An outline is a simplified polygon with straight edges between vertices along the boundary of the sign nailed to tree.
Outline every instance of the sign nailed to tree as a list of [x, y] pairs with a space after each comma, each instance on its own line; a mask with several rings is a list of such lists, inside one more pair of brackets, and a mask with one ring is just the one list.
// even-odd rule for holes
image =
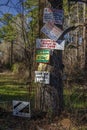
[[14, 116], [25, 117], [29, 117], [30, 118], [31, 117], [30, 110], [30, 102], [20, 101], [13, 100], [13, 114]]
[[59, 40], [56, 42], [50, 39], [36, 39], [36, 48], [49, 49], [63, 50], [64, 50], [65, 40]]
[[63, 10], [54, 9], [48, 8], [44, 8], [43, 22], [43, 23], [52, 22], [56, 24], [58, 24], [62, 25], [63, 21], [63, 16], [64, 18], [63, 11]]
[[50, 82], [50, 73], [46, 71], [35, 71], [35, 82], [41, 82], [39, 83], [49, 84]]
[[61, 35], [63, 31], [54, 25], [53, 23], [49, 22], [47, 23], [42, 27], [41, 31], [51, 39], [55, 41], [57, 41], [60, 36]]
[[41, 49], [37, 49], [36, 52], [36, 62], [37, 62], [41, 63], [40, 62], [44, 63], [48, 63], [50, 58], [50, 50], [44, 49], [46, 50], [43, 49], [39, 50]]

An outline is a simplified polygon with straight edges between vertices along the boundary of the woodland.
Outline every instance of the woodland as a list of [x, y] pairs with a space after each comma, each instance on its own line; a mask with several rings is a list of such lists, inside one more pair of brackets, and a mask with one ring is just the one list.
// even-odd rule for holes
[[[6, 1], [1, 0], [0, 3], [0, 130], [87, 130], [87, 0], [4, 0]], [[39, 52], [39, 51], [44, 49], [37, 49], [36, 46], [37, 39], [49, 39], [41, 30], [45, 24], [43, 21], [43, 16], [44, 8], [50, 8], [63, 11], [62, 24], [56, 24], [52, 25], [62, 30], [62, 33], [59, 38], [55, 41], [61, 40], [65, 40], [64, 49], [56, 50], [51, 49], [50, 51], [47, 49], [50, 53], [49, 63], [40, 62], [36, 60], [36, 56]], [[30, 117], [22, 117], [13, 115], [13, 108], [12, 104], [13, 100], [23, 102], [21, 101], [30, 102]], [[35, 80], [36, 72], [46, 72], [50, 73], [50, 80], [48, 84]], [[27, 113], [27, 107], [24, 112]]]

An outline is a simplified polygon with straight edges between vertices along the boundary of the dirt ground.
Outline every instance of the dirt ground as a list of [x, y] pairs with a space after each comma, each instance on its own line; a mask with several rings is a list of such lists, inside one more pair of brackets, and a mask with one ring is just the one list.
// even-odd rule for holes
[[75, 119], [71, 119], [68, 117], [60, 116], [62, 117], [56, 117], [53, 119], [46, 118], [46, 117], [42, 119], [39, 118], [35, 119], [31, 118], [33, 119], [17, 117], [13, 116], [11, 112], [10, 113], [8, 112], [3, 111], [5, 112], [3, 112], [0, 108], [0, 130], [87, 130], [87, 126], [86, 123], [83, 127], [83, 125], [81, 126], [77, 124], [78, 123], [73, 120]]

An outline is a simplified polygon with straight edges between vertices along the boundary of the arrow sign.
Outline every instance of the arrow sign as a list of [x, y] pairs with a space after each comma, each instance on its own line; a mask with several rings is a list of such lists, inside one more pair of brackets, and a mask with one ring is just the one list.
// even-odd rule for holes
[[65, 40], [59, 40], [56, 42], [50, 39], [36, 39], [36, 48], [38, 49], [42, 48], [40, 49], [50, 49], [55, 50], [53, 49], [60, 50], [64, 50], [65, 42]]

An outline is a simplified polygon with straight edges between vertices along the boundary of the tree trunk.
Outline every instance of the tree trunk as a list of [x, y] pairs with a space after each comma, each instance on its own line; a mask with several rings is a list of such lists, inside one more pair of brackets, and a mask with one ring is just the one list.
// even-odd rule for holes
[[[86, 76], [87, 78], [87, 26], [84, 26], [83, 29], [83, 47], [84, 61], [85, 63], [84, 64], [85, 76], [85, 78]], [[87, 21], [86, 17], [86, 13], [87, 5], [85, 4], [83, 4], [83, 15], [84, 23], [86, 23]], [[86, 82], [86, 78], [85, 79], [85, 83]]]
[[[87, 69], [87, 55], [86, 42], [87, 41], [86, 36], [86, 31], [87, 27], [85, 25], [83, 28], [83, 39], [84, 39], [83, 43], [83, 47], [84, 59], [84, 67], [86, 71]], [[86, 21], [86, 4], [83, 4], [83, 14], [84, 24]]]
[[10, 68], [12, 66], [13, 62], [13, 41], [11, 41], [10, 52]]
[[[41, 110], [44, 110], [48, 112], [50, 111], [55, 115], [59, 114], [58, 115], [62, 112], [63, 108], [63, 87], [62, 78], [61, 73], [62, 75], [63, 67], [64, 67], [62, 61], [62, 51], [53, 51], [51, 56], [50, 57], [50, 64], [39, 63], [38, 68], [39, 72], [40, 70], [43, 71], [49, 71], [50, 73], [50, 83], [49, 85], [41, 84], [39, 85], [41, 89], [40, 90], [38, 94], [37, 95], [39, 94], [40, 95], [40, 99], [38, 99], [38, 104], [40, 104], [39, 107]], [[48, 1], [39, 0], [39, 23], [40, 29], [38, 30], [40, 30], [43, 24], [42, 19], [43, 19], [42, 15], [43, 17], [43, 10], [45, 6], [48, 7], [46, 6], [48, 2]], [[56, 3], [55, 0], [53, 0], [54, 2], [54, 4], [53, 4], [55, 8], [60, 9], [62, 9], [63, 1], [61, 0], [60, 1], [57, 7], [56, 7]], [[42, 35], [43, 38], [43, 36], [40, 31], [40, 39]], [[58, 27], [62, 29], [62, 26], [59, 25]], [[50, 1], [48, 5], [48, 6], [51, 5]]]

